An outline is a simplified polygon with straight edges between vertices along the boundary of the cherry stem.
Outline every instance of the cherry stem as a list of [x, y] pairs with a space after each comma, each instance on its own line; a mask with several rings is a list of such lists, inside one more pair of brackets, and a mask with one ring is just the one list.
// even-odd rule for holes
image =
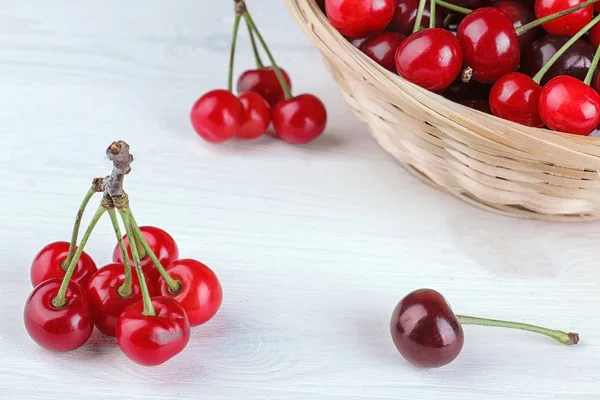
[[255, 33], [269, 60], [271, 64], [273, 70], [277, 78], [284, 93], [286, 100], [291, 99], [292, 95], [291, 90], [285, 79], [272, 54], [262, 35], [259, 31], [250, 14], [246, 9], [246, 12], [243, 14], [250, 29]]
[[150, 247], [148, 243], [140, 229], [131, 211], [132, 210], [128, 210], [128, 219], [130, 223], [135, 236], [136, 242], [141, 243], [147, 254], [150, 258], [161, 276], [165, 281], [169, 287], [169, 291], [174, 294], [178, 293], [181, 288], [181, 282], [172, 278], [165, 269], [160, 262]]
[[461, 7], [447, 2], [442, 0], [436, 0], [436, 4], [441, 7], [462, 14], [468, 14], [472, 12], [472, 10], [467, 8]]
[[[143, 309], [142, 314], [148, 316], [155, 316], [156, 312], [152, 304], [151, 297], [148, 290], [143, 272], [141, 267], [140, 258], [137, 250], [137, 246], [130, 246], [134, 262], [136, 273], [138, 277], [143, 303]], [[118, 209], [124, 224], [130, 243], [135, 242], [135, 235], [132, 228], [132, 224], [129, 218], [130, 212], [127, 206]]]
[[413, 29], [413, 33], [414, 33], [418, 32], [421, 28], [421, 24], [424, 10], [426, 2], [426, 0], [420, 0], [419, 3], [418, 7], [415, 21]]
[[75, 270], [78, 262], [90, 236], [96, 225], [106, 210], [106, 208], [101, 205], [97, 210], [83, 235], [80, 243], [68, 267], [58, 292], [57, 296], [52, 299], [52, 304], [57, 308], [62, 308], [67, 304], [66, 295], [68, 285]]
[[429, 28], [435, 28], [436, 22], [436, 0], [430, 0], [430, 15]]
[[108, 211], [115, 234], [122, 254], [125, 273], [125, 277], [124, 282], [117, 290], [118, 294], [124, 298], [129, 297], [132, 293], [132, 277], [131, 266], [129, 261], [129, 257], [127, 251], [120, 228], [116, 212], [114, 208], [109, 208]]
[[584, 83], [589, 86], [590, 85], [597, 67], [600, 60], [600, 46], [598, 46], [595, 53], [594, 57], [587, 73], [584, 80]]
[[233, 89], [233, 73], [234, 68], [235, 52], [240, 23], [241, 19], [241, 15], [237, 14], [235, 16], [234, 23], [232, 39], [231, 43], [229, 64], [228, 79], [228, 90], [231, 92]]
[[588, 0], [588, 1], [567, 9], [546, 16], [535, 20], [516, 29], [515, 31], [518, 37], [519, 36], [534, 28], [535, 28], [545, 23], [556, 19], [587, 7], [599, 1], [600, 0]]
[[82, 219], [86, 208], [90, 200], [97, 191], [95, 189], [93, 185], [88, 191], [85, 196], [81, 203], [77, 213], [73, 228], [69, 250], [67, 258], [62, 263], [62, 269], [66, 272], [75, 254], [78, 235]]
[[545, 335], [554, 339], [561, 343], [569, 345], [576, 345], [579, 341], [579, 335], [576, 333], [568, 333], [563, 331], [550, 329], [528, 324], [508, 321], [489, 319], [468, 316], [456, 315], [457, 319], [464, 325], [475, 325], [499, 327], [522, 330], [533, 332]]
[[263, 69], [264, 65], [260, 56], [257, 46], [253, 30], [251, 28], [246, 19], [244, 18], [246, 21], [246, 26], [247, 26], [250, 39], [255, 59], [256, 65], [258, 69]]
[[596, 24], [600, 19], [600, 15], [595, 17], [586, 25], [566, 42], [547, 62], [538, 72], [533, 78], [534, 81], [539, 84], [543, 77], [554, 64], [570, 47], [574, 43]]

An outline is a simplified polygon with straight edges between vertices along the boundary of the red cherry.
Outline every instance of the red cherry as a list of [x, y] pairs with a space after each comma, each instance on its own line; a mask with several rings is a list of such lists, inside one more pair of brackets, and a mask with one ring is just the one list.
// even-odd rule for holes
[[375, 36], [368, 40], [361, 46], [361, 50], [368, 56], [383, 67], [393, 72], [396, 72], [395, 67], [395, 54], [398, 47], [405, 38], [403, 34], [392, 32], [385, 32]]
[[412, 292], [403, 298], [394, 309], [390, 324], [392, 339], [397, 349], [404, 358], [415, 365], [422, 367], [432, 368], [444, 366], [457, 358], [461, 351], [464, 343], [464, 335], [462, 327], [451, 308], [442, 295], [435, 290], [427, 289], [421, 289]]
[[271, 108], [268, 102], [259, 94], [255, 92], [244, 92], [239, 97], [241, 103], [244, 109], [243, 116], [241, 120], [241, 126], [239, 131], [237, 137], [243, 139], [256, 139], [266, 132], [271, 122]]
[[209, 142], [216, 143], [224, 142], [233, 138], [238, 132], [240, 128], [240, 122], [243, 112], [243, 108], [239, 100], [235, 95], [228, 91], [217, 89], [209, 92], [203, 95], [193, 106], [191, 112], [191, 121], [194, 128], [198, 135]]
[[[51, 243], [41, 249], [32, 262], [30, 273], [30, 279], [34, 288], [48, 279], [57, 278], [61, 279], [65, 276], [66, 272], [62, 267], [62, 263], [67, 259], [70, 245], [68, 242], [59, 241]], [[97, 269], [96, 265], [92, 259], [87, 253], [83, 252], [77, 264], [71, 280], [85, 287], [89, 278]]]
[[45, 281], [35, 288], [27, 300], [24, 310], [24, 319], [27, 332], [38, 345], [49, 350], [63, 352], [74, 350], [85, 344], [92, 334], [93, 326], [90, 307], [86, 299], [85, 293], [80, 285], [72, 281], [67, 286], [66, 296], [67, 304], [59, 309], [52, 304], [53, 298], [57, 296], [62, 282], [61, 278], [54, 278]]
[[491, 7], [485, 7], [476, 10], [465, 16], [458, 27], [457, 36], [463, 49], [465, 64], [473, 69], [473, 78], [483, 83], [492, 83], [502, 76], [513, 71], [518, 67], [520, 57], [519, 42], [511, 19], [501, 10]]
[[[498, 0], [493, 3], [493, 7], [502, 10], [511, 20], [515, 29], [525, 25], [530, 22], [534, 21], [536, 18], [531, 6], [528, 5], [518, 0]], [[538, 36], [539, 32], [539, 27], [536, 27], [527, 31], [518, 37], [520, 48], [520, 52], [523, 53], [529, 48]]]
[[[266, 67], [261, 69], [249, 70], [242, 73], [237, 82], [237, 93], [241, 94], [245, 92], [252, 91], [259, 94], [273, 107], [279, 102], [285, 99], [285, 95], [277, 77], [272, 67]], [[290, 77], [284, 69], [279, 68], [290, 89], [292, 88]]]
[[[394, 16], [386, 29], [387, 31], [398, 32], [406, 36], [412, 34], [417, 14], [419, 4], [419, 0], [397, 0]], [[422, 27], [428, 27], [430, 22], [430, 6], [428, 0], [423, 11], [422, 19], [421, 23]], [[436, 10], [436, 27], [442, 27], [444, 16], [442, 10], [438, 7]]]
[[383, 31], [393, 18], [396, 6], [396, 0], [326, 0], [326, 13], [331, 24], [343, 35], [349, 37], [359, 37]]
[[221, 285], [217, 277], [213, 271], [205, 265], [195, 260], [189, 259], [182, 259], [174, 262], [166, 270], [172, 278], [179, 281], [181, 285], [180, 290], [175, 294], [171, 293], [167, 284], [162, 278], [158, 282], [158, 288], [161, 295], [174, 298], [182, 305], [186, 312], [191, 326], [197, 326], [203, 324], [212, 318], [217, 312], [221, 305], [223, 295]]
[[451, 33], [441, 28], [431, 28], [421, 30], [405, 39], [398, 48], [395, 56], [397, 73], [409, 81], [431, 91], [439, 91], [447, 87], [453, 82], [460, 72], [463, 61], [462, 51], [459, 43], [455, 36]]
[[[596, 47], [600, 45], [600, 24], [595, 24], [591, 29], [589, 34], [590, 42]], [[600, 3], [595, 3], [598, 4]]]
[[557, 76], [549, 81], [543, 88], [540, 96], [539, 105], [540, 115], [546, 126], [550, 129], [567, 133], [582, 135], [587, 135], [595, 129], [600, 123], [600, 95], [594, 89], [575, 78], [570, 76]]
[[302, 144], [307, 143], [315, 139], [321, 135], [325, 129], [327, 122], [327, 113], [324, 105], [316, 96], [308, 94], [303, 94], [281, 102], [273, 109], [273, 124], [275, 131], [279, 137], [287, 142], [294, 144]]
[[125, 355], [135, 363], [146, 366], [154, 366], [162, 364], [177, 355], [187, 346], [190, 336], [190, 325], [183, 307], [174, 299], [166, 297], [156, 297], [151, 300], [157, 315], [150, 316], [143, 315], [143, 302], [138, 302], [128, 307], [120, 316], [117, 323], [116, 335], [119, 346]]
[[501, 118], [524, 125], [534, 127], [542, 127], [544, 124], [540, 116], [538, 106], [541, 91], [542, 87], [538, 84], [530, 77], [522, 73], [516, 72], [512, 72], [500, 78], [493, 86], [490, 93], [489, 100], [490, 108], [493, 114]]
[[[541, 25], [549, 34], [572, 36], [580, 30], [588, 23], [590, 22], [593, 16], [594, 8], [590, 6], [553, 20]], [[534, 6], [534, 11], [537, 18], [542, 18], [551, 14], [566, 10], [581, 4], [587, 0], [536, 0]]]
[[[91, 310], [95, 326], [106, 335], [115, 337], [117, 321], [121, 313], [129, 306], [142, 300], [139, 280], [134, 270], [132, 273], [132, 292], [129, 296], [124, 298], [118, 293], [118, 289], [123, 285], [125, 278], [124, 265], [121, 263], [113, 263], [105, 266], [97, 271], [90, 279], [88, 283], [87, 293], [87, 297]], [[151, 297], [156, 293], [153, 284], [146, 278], [147, 286]]]
[[[141, 226], [140, 229], [149, 246], [160, 262], [165, 269], [168, 265], [179, 258], [179, 249], [174, 239], [165, 231], [157, 227], [151, 226]], [[141, 266], [145, 275], [150, 281], [155, 282], [159, 276], [158, 272], [149, 256], [146, 256], [141, 259]], [[120, 247], [117, 243], [113, 251], [113, 262], [119, 263], [123, 263], [123, 259]], [[134, 263], [127, 235], [122, 236], [130, 258], [131, 266]]]
[[354, 46], [359, 49], [360, 49], [363, 44], [372, 37], [370, 36], [363, 36], [365, 37], [353, 38], [347, 38], [348, 41]]

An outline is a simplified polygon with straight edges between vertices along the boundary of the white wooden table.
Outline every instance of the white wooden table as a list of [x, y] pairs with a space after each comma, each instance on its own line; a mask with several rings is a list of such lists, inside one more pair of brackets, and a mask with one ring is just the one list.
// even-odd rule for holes
[[[480, 211], [418, 182], [381, 150], [347, 109], [314, 48], [292, 21], [280, 0], [249, 0], [255, 16], [280, 62], [292, 75], [297, 91], [317, 93], [329, 107], [330, 122], [326, 136], [302, 148], [266, 139], [254, 143], [206, 144], [192, 132], [188, 119], [189, 106], [205, 91], [225, 85], [227, 52], [232, 19], [229, 2], [206, 0], [0, 1], [0, 175], [0, 257], [0, 399], [279, 399], [285, 400], [386, 399], [449, 399], [458, 400], [539, 399], [600, 400], [600, 224], [553, 224], [510, 219]], [[125, 184], [140, 223], [159, 225], [174, 235], [184, 256], [203, 260], [218, 273], [226, 293], [221, 311], [210, 323], [195, 330], [186, 351], [160, 368], [142, 368], [127, 360], [112, 340], [95, 333], [88, 346], [69, 354], [52, 354], [35, 346], [23, 328], [22, 307], [31, 289], [28, 274], [32, 257], [46, 242], [68, 240], [74, 213], [92, 177], [105, 174], [111, 169], [103, 150], [114, 139], [128, 140], [136, 160]], [[534, 323], [581, 333], [582, 341], [577, 347], [562, 346], [538, 335], [492, 328], [467, 327], [464, 351], [455, 362], [440, 370], [417, 370], [405, 362], [393, 348], [388, 329], [390, 313], [403, 294], [420, 287], [433, 287], [444, 293], [457, 312]], [[86, 248], [100, 265], [109, 262], [114, 241], [108, 220], [103, 221]], [[241, 34], [238, 72], [253, 62], [245, 30]]]

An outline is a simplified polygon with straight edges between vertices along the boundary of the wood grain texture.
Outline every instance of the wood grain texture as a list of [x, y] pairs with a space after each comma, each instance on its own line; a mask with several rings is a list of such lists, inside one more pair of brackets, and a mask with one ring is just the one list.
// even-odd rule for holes
[[[331, 111], [328, 134], [308, 146], [291, 146], [271, 140], [215, 146], [204, 143], [190, 130], [188, 108], [202, 92], [225, 85], [228, 40], [232, 20], [228, 3], [211, 1], [107, 0], [97, 2], [28, 0], [0, 2], [0, 132], [2, 145], [0, 171], [0, 247], [2, 279], [0, 285], [0, 398], [22, 399], [79, 398], [91, 399], [219, 399], [354, 400], [401, 399], [501, 400], [523, 399], [598, 400], [600, 396], [600, 229], [598, 224], [557, 224], [509, 219], [485, 213], [424, 185], [405, 172], [372, 139], [351, 114], [313, 47], [291, 20], [279, 0], [252, 0], [256, 18], [278, 57], [292, 74], [297, 92], [313, 92], [322, 97]], [[102, 152], [114, 138], [128, 141], [136, 158], [126, 184], [139, 223], [159, 225], [175, 235], [183, 256], [198, 258], [212, 267], [222, 279], [225, 297], [221, 312], [209, 324], [195, 329], [188, 349], [161, 368], [141, 368], [126, 360], [112, 341], [95, 333], [90, 344], [70, 354], [51, 354], [38, 348], [26, 335], [22, 320], [23, 303], [31, 289], [27, 270], [35, 253], [49, 241], [68, 239], [74, 213], [92, 177], [108, 173], [110, 166]], [[578, 347], [561, 346], [534, 334], [468, 326], [465, 349], [456, 362], [440, 370], [425, 371], [412, 368], [395, 352], [388, 331], [388, 319], [395, 304], [408, 290], [432, 286], [445, 294], [459, 313], [526, 321], [579, 332], [583, 339]], [[88, 250], [99, 264], [108, 263], [114, 242], [109, 222], [105, 219], [91, 238]], [[240, 45], [238, 72], [253, 61], [249, 47]]]

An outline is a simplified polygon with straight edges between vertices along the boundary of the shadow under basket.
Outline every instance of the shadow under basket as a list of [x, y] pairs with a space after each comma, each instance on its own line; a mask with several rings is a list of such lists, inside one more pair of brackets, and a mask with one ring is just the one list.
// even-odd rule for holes
[[433, 186], [479, 207], [509, 216], [559, 221], [600, 220], [600, 139], [527, 127], [506, 121], [451, 101], [417, 86], [379, 66], [351, 44], [332, 26], [313, 0], [285, 0], [291, 14], [321, 52], [326, 66], [343, 91], [344, 97], [356, 116], [365, 123], [380, 146], [392, 155], [413, 174]]

